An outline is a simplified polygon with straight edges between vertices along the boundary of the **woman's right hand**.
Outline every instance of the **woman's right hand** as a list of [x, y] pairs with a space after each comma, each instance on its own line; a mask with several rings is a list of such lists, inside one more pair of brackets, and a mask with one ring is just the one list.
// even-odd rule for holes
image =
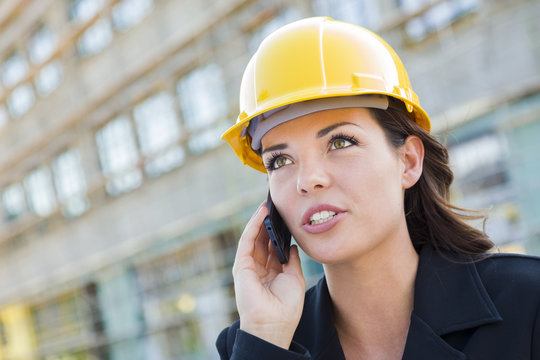
[[264, 226], [264, 219], [268, 212], [263, 201], [246, 226], [239, 242], [233, 269], [236, 301], [240, 319], [240, 329], [278, 346], [288, 349], [301, 316], [303, 307], [305, 288], [305, 281], [303, 276], [297, 246], [291, 246], [288, 264], [281, 264], [270, 242]]

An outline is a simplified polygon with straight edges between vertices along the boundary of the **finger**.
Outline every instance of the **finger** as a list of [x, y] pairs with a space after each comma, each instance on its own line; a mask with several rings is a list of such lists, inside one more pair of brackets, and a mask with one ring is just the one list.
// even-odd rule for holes
[[252, 253], [254, 249], [254, 245], [255, 239], [259, 233], [262, 222], [265, 216], [267, 211], [263, 202], [257, 209], [248, 222], [241, 236], [238, 244], [237, 255], [243, 255]]
[[[235, 266], [237, 263], [239, 258], [246, 256], [252, 256], [254, 249], [255, 240], [259, 233], [262, 222], [267, 213], [267, 210], [265, 206], [265, 202], [263, 202], [258, 208], [249, 221], [246, 226], [239, 240], [235, 260]], [[235, 268], [233, 267], [233, 273]]]
[[253, 256], [254, 260], [260, 264], [264, 267], [266, 264], [269, 252], [268, 251], [269, 236], [267, 232], [264, 224], [264, 220], [260, 227], [259, 232], [255, 240]]
[[289, 258], [289, 259], [288, 263], [284, 264], [283, 268], [283, 272], [286, 273], [294, 275], [304, 280], [301, 264], [299, 253], [299, 251], [297, 245], [292, 245], [290, 249]]
[[282, 273], [282, 265], [280, 262], [275, 249], [271, 241], [267, 241], [267, 250], [268, 254], [266, 266], [267, 270], [273, 270], [278, 273]]

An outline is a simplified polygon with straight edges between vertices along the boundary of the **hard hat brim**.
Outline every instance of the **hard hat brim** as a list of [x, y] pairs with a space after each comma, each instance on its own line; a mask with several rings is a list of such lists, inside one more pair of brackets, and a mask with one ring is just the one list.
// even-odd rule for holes
[[[247, 165], [263, 173], [268, 173], [263, 164], [262, 159], [258, 152], [252, 149], [251, 144], [251, 138], [247, 132], [247, 128], [251, 120], [256, 117], [267, 111], [273, 110], [279, 107], [296, 103], [295, 98], [288, 102], [276, 104], [275, 106], [267, 108], [250, 116], [243, 119], [238, 118], [236, 124], [222, 134], [221, 138], [231, 146], [244, 165]], [[429, 132], [431, 129], [431, 123], [428, 115], [422, 108], [408, 99], [393, 93], [368, 91], [370, 92], [359, 92], [352, 94], [350, 90], [348, 92], [333, 94], [329, 94], [325, 96], [315, 95], [308, 97], [302, 96], [301, 101], [317, 99], [328, 97], [364, 95], [370, 95], [374, 94], [385, 95], [395, 98], [404, 102], [411, 114], [411, 118], [421, 127]]]

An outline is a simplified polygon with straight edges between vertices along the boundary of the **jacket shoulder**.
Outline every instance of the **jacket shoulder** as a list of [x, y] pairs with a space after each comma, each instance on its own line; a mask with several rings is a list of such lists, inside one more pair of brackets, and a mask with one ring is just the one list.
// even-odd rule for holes
[[538, 301], [540, 301], [540, 257], [516, 254], [495, 254], [483, 260], [476, 263], [476, 267], [481, 278], [489, 291], [512, 291], [517, 295], [523, 293], [529, 297], [533, 296]]
[[527, 279], [530, 281], [540, 281], [540, 257], [527, 255], [506, 253], [498, 253], [490, 256], [483, 260], [476, 263], [480, 274], [486, 276], [494, 276], [517, 277]]

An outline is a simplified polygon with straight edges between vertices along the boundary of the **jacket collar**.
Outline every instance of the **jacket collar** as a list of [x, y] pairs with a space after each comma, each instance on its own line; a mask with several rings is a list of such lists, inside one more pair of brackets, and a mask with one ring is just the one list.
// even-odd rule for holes
[[[452, 347], [440, 337], [446, 334], [503, 320], [489, 296], [474, 263], [467, 259], [460, 262], [452, 261], [442, 256], [429, 245], [424, 245], [420, 251], [419, 263], [416, 277], [414, 307], [403, 359], [438, 359], [442, 360], [459, 359], [466, 359], [465, 355]], [[331, 349], [334, 353], [332, 359], [344, 359], [334, 322], [331, 300], [325, 278], [322, 278], [317, 285], [307, 293], [304, 310], [297, 333], [297, 341], [306, 345], [315, 359], [323, 359], [325, 351]], [[336, 349], [340, 349], [340, 354], [335, 354]]]
[[469, 258], [465, 258], [454, 260], [444, 257], [429, 245], [425, 245], [421, 248], [415, 286], [414, 307], [403, 359], [466, 359], [465, 354], [453, 348], [440, 337], [447, 334], [503, 320], [486, 290], [478, 273], [475, 263]]
[[[313, 359], [325, 359], [346, 360], [340, 344], [337, 331], [334, 325], [333, 307], [325, 277], [323, 277], [317, 284], [306, 293], [304, 308], [300, 322], [295, 335], [294, 340], [306, 346], [310, 351]], [[340, 351], [336, 355], [336, 350]]]
[[426, 245], [421, 250], [415, 285], [414, 308], [414, 313], [429, 325], [437, 335], [442, 335], [502, 320], [495, 306], [483, 284], [474, 262], [469, 258], [451, 260], [442, 256], [431, 247]]

